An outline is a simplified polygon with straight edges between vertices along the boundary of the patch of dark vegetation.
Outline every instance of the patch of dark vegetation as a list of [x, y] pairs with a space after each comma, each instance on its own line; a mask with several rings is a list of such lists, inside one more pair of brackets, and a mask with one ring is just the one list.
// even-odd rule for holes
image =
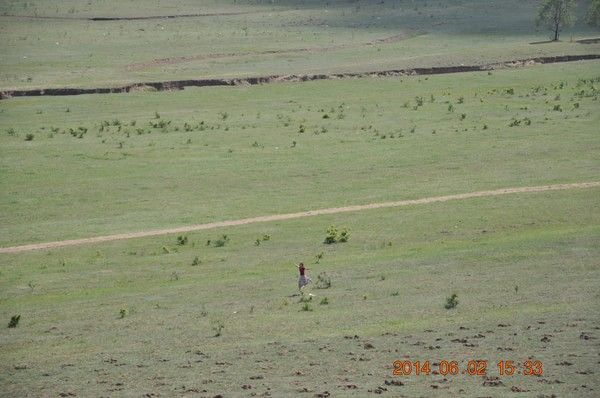
[[9, 320], [8, 328], [13, 328], [17, 327], [18, 324], [20, 320], [21, 315], [19, 314], [20, 315], [15, 315], [11, 317], [10, 322]]

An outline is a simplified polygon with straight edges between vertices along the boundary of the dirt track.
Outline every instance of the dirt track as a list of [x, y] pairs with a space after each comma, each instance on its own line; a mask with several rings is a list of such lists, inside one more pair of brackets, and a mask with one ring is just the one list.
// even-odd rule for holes
[[414, 32], [402, 33], [387, 37], [377, 39], [367, 42], [362, 42], [350, 44], [342, 44], [333, 46], [321, 47], [311, 47], [295, 48], [283, 50], [270, 50], [249, 52], [229, 53], [214, 53], [155, 59], [145, 62], [133, 63], [126, 66], [127, 70], [137, 71], [159, 66], [172, 65], [186, 62], [230, 58], [236, 58], [250, 56], [277, 55], [305, 53], [319, 53], [331, 51], [335, 51], [347, 48], [353, 48], [371, 46], [379, 43], [384, 44], [393, 43], [420, 35], [425, 32]]
[[514, 68], [538, 63], [540, 64], [568, 62], [600, 59], [600, 54], [589, 54], [585, 55], [570, 55], [533, 58], [507, 61], [493, 64], [463, 66], [456, 66], [404, 69], [356, 73], [297, 75], [276, 75], [256, 77], [220, 79], [182, 80], [155, 82], [140, 82], [118, 87], [84, 88], [53, 88], [22, 90], [10, 90], [0, 91], [0, 99], [8, 99], [13, 97], [34, 96], [57, 96], [91, 94], [125, 93], [143, 88], [150, 88], [157, 91], [178, 90], [188, 87], [255, 85], [268, 83], [322, 80], [346, 78], [377, 77], [415, 75], [430, 75], [485, 71], [509, 67]]
[[279, 221], [321, 215], [360, 211], [364, 210], [407, 206], [473, 198], [495, 196], [519, 193], [529, 193], [560, 190], [592, 188], [600, 187], [600, 181], [595, 182], [589, 182], [528, 187], [505, 188], [495, 190], [474, 192], [401, 201], [377, 203], [325, 209], [250, 218], [201, 224], [172, 228], [102, 236], [87, 238], [25, 245], [0, 248], [0, 253], [16, 253], [28, 251], [59, 248], [63, 247], [137, 238], [184, 233], [203, 230], [242, 225], [265, 222]]

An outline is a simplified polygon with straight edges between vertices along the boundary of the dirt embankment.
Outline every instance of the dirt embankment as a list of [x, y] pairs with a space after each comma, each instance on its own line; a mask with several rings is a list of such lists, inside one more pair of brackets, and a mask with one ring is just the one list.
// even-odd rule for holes
[[76, 20], [101, 22], [104, 21], [126, 21], [145, 20], [166, 19], [189, 18], [225, 16], [247, 15], [248, 14], [258, 13], [260, 11], [247, 11], [245, 12], [230, 12], [208, 13], [185, 14], [175, 15], [136, 16], [126, 17], [79, 17], [57, 16], [18, 15], [4, 14], [3, 17], [24, 18], [31, 19], [54, 20]]
[[6, 99], [14, 97], [35, 96], [57, 96], [91, 94], [125, 93], [145, 88], [150, 88], [157, 91], [174, 90], [180, 90], [186, 87], [227, 86], [246, 85], [253, 85], [278, 82], [290, 82], [365, 77], [377, 77], [415, 75], [429, 75], [485, 71], [508, 67], [519, 67], [534, 64], [545, 64], [600, 59], [600, 54], [588, 54], [586, 55], [572, 55], [541, 57], [508, 61], [504, 62], [484, 65], [456, 66], [404, 69], [390, 70], [358, 73], [322, 74], [292, 75], [274, 75], [258, 77], [219, 79], [178, 80], [157, 82], [141, 82], [118, 87], [80, 88], [53, 88], [22, 90], [12, 90], [0, 91], [0, 99]]

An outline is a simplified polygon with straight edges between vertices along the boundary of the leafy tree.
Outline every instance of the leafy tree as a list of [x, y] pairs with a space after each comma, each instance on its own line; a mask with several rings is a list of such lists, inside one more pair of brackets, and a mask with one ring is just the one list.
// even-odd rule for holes
[[600, 0], [592, 0], [592, 2], [588, 11], [587, 17], [587, 21], [589, 25], [597, 27], [600, 27]]
[[564, 27], [571, 26], [575, 20], [576, 0], [542, 0], [540, 8], [535, 22], [537, 27], [542, 26], [548, 28], [553, 32], [554, 36], [553, 40], [558, 41], [560, 33]]

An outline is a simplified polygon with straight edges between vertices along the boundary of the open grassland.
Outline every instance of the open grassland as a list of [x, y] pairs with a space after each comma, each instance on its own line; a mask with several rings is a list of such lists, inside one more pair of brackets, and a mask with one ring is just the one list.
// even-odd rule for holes
[[170, 93], [136, 93], [121, 95], [18, 99], [0, 102], [1, 183], [7, 188], [0, 192], [0, 245], [4, 246], [136, 231], [341, 206], [417, 198], [508, 187], [595, 181], [600, 173], [598, 158], [598, 80], [599, 61], [518, 70], [448, 76], [347, 80], [246, 87], [189, 89]]
[[[251, 396], [367, 396], [381, 393], [387, 396], [596, 396], [600, 329], [599, 263], [600, 192], [599, 188], [512, 195], [315, 217], [168, 236], [0, 256], [0, 321], [21, 314], [17, 328], [0, 328], [0, 394], [7, 396], [72, 394], [78, 396]], [[245, 87], [188, 89], [178, 92], [54, 98], [24, 98], [0, 102], [0, 192], [0, 246], [5, 246], [339, 206], [425, 197], [506, 187], [598, 181], [599, 61], [447, 76], [344, 80]], [[463, 371], [471, 359], [489, 360], [487, 376], [441, 375], [391, 377], [394, 359], [429, 360], [434, 371], [441, 360], [458, 361]], [[509, 359], [521, 365], [529, 358], [543, 362], [543, 376], [500, 376], [495, 362]], [[296, 267], [300, 260], [310, 267], [312, 300], [303, 303], [296, 293]], [[349, 242], [324, 245], [325, 231], [330, 224], [350, 230]], [[443, 307], [451, 293], [458, 294], [458, 306], [448, 310]], [[332, 282], [328, 288], [317, 289], [317, 275]]]
[[[367, 396], [379, 391], [388, 396], [484, 396], [595, 396], [599, 386], [595, 376], [600, 332], [598, 285], [599, 190], [595, 189], [487, 198], [316, 218], [187, 234], [187, 243], [179, 246], [175, 236], [2, 256], [0, 317], [7, 322], [11, 315], [22, 314], [18, 328], [1, 330], [3, 396], [74, 394], [78, 396], [116, 396], [153, 394], [157, 396], [251, 396], [310, 396], [327, 391], [334, 396]], [[392, 377], [392, 362], [397, 359], [458, 361], [464, 370], [469, 359], [488, 359], [487, 378], [462, 374]], [[332, 285], [326, 289], [312, 289], [313, 299], [305, 304], [295, 295], [295, 261], [306, 260], [313, 278], [324, 272]], [[496, 361], [511, 360], [521, 363], [529, 358], [543, 362], [544, 375], [537, 377], [517, 375], [499, 377]], [[329, 246], [322, 244], [327, 225], [347, 226], [351, 233], [349, 242]], [[446, 298], [456, 292], [460, 304], [453, 310], [444, 309]], [[229, 239], [223, 247], [206, 246], [207, 240], [215, 241], [224, 233]]]
[[[0, 4], [0, 89], [76, 86], [94, 87], [146, 81], [219, 77], [232, 78], [265, 75], [354, 72], [447, 65], [482, 64], [546, 55], [581, 54], [600, 54], [600, 42], [580, 43], [580, 39], [597, 37], [598, 33], [582, 23], [587, 2], [581, 2], [578, 24], [564, 32], [561, 43], [544, 43], [549, 33], [535, 30], [533, 22], [537, 1], [492, 1], [464, 0], [421, 2], [409, 1], [346, 1], [264, 2], [164, 1], [127, 1], [106, 0], [90, 2], [60, 1], [49, 7], [46, 1], [5, 1]], [[195, 17], [122, 21], [89, 21], [90, 17], [139, 17], [211, 13], [210, 17]]]

